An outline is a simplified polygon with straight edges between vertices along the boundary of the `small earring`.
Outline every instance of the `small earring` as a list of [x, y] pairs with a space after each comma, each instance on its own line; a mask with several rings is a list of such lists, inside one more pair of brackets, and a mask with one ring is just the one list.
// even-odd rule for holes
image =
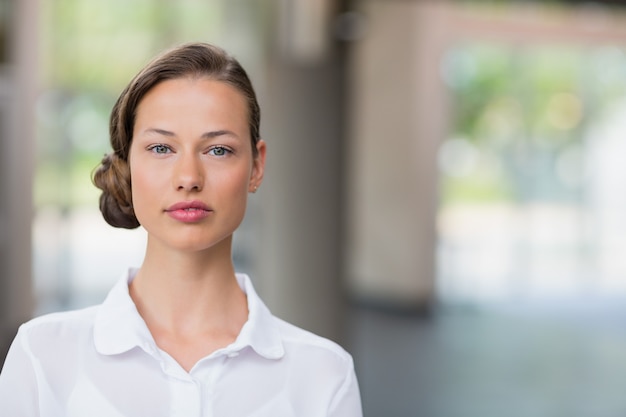
[[258, 191], [258, 187], [256, 184], [253, 189], [252, 193], [256, 193], [257, 189]]

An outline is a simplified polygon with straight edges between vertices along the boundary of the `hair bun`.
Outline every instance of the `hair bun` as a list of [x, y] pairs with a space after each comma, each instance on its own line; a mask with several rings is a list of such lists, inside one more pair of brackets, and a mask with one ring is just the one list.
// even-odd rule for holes
[[132, 197], [130, 181], [130, 171], [127, 162], [121, 159], [115, 153], [111, 153], [104, 156], [100, 164], [93, 173], [93, 182], [95, 186], [102, 190], [99, 202], [99, 208], [106, 222], [114, 227], [121, 228], [132, 229], [136, 228], [140, 225], [135, 215], [132, 203]]

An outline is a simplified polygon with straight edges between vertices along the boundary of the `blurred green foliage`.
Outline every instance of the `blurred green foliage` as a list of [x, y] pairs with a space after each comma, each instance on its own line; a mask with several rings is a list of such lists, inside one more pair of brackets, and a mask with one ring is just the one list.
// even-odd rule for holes
[[590, 122], [617, 101], [622, 100], [626, 91], [626, 56], [621, 48], [614, 47], [588, 48], [559, 45], [514, 46], [503, 44], [472, 43], [460, 45], [450, 50], [442, 63], [442, 75], [449, 88], [453, 110], [453, 118], [450, 128], [450, 138], [444, 142], [440, 155], [442, 205], [466, 202], [527, 201], [570, 201], [582, 198], [585, 167], [582, 155], [587, 144], [586, 135]]

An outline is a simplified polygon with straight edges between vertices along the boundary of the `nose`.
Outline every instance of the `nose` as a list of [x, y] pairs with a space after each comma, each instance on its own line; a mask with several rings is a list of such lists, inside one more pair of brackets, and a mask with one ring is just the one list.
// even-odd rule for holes
[[173, 178], [175, 189], [182, 191], [201, 191], [204, 185], [204, 173], [201, 161], [198, 156], [188, 155], [190, 156], [181, 156], [176, 163], [175, 172]]

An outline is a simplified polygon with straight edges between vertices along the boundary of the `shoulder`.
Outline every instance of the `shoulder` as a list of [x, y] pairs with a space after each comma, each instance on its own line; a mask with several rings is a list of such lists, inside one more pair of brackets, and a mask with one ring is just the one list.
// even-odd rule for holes
[[33, 319], [21, 325], [18, 331], [18, 339], [32, 347], [40, 346], [44, 347], [64, 342], [65, 341], [75, 342], [81, 339], [81, 336], [88, 336], [92, 334], [94, 321], [98, 306], [77, 310], [47, 314]]
[[273, 314], [258, 296], [249, 277], [244, 274], [237, 274], [237, 279], [241, 287], [247, 295], [249, 312], [249, 327], [245, 326], [247, 333], [243, 339], [250, 339], [256, 351], [267, 358], [284, 358], [287, 363], [298, 365], [307, 362], [311, 365], [318, 363], [328, 363], [336, 369], [352, 369], [352, 357], [337, 343], [289, 323]]
[[301, 404], [302, 409], [311, 410], [318, 410], [311, 415], [346, 416], [362, 416], [359, 390], [352, 357], [345, 349], [335, 342], [276, 318], [277, 323], [284, 347], [284, 354], [283, 359], [288, 365], [293, 374], [289, 377], [290, 389], [295, 390], [296, 396], [304, 392], [311, 394], [307, 397], [313, 402]]
[[[36, 408], [42, 404], [53, 405], [51, 401], [41, 401], [42, 395], [47, 397], [53, 390], [57, 393], [62, 392], [70, 386], [72, 380], [83, 366], [81, 359], [90, 343], [96, 307], [86, 309], [45, 315], [31, 320], [21, 325], [6, 357], [0, 378], [0, 410], [10, 409], [15, 411], [10, 415], [39, 415]], [[53, 412], [45, 415], [61, 415]]]
[[52, 328], [71, 328], [92, 325], [98, 308], [100, 306], [91, 306], [83, 309], [51, 313], [34, 318], [27, 322], [21, 325], [21, 330], [29, 332]]
[[306, 360], [317, 361], [317, 365], [327, 363], [335, 368], [339, 367], [347, 371], [353, 368], [353, 361], [351, 356], [344, 348], [334, 341], [318, 335], [287, 322], [279, 318], [275, 318], [285, 349], [286, 355], [294, 354]]

